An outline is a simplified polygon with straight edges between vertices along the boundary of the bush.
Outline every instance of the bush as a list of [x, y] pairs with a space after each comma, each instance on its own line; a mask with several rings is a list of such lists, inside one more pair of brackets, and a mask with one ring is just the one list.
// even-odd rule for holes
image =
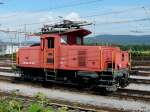
[[17, 89], [17, 91], [13, 91], [11, 95], [12, 96], [8, 96], [0, 97], [0, 112], [57, 112], [55, 111], [60, 112], [67, 112], [68, 108], [67, 110], [67, 107], [63, 107], [56, 109], [55, 109], [50, 106], [50, 102], [46, 96], [47, 95], [45, 95], [42, 93], [37, 93], [35, 96], [33, 101], [31, 100], [28, 105], [28, 107], [25, 107], [25, 102], [21, 99], [17, 97], [18, 91]]

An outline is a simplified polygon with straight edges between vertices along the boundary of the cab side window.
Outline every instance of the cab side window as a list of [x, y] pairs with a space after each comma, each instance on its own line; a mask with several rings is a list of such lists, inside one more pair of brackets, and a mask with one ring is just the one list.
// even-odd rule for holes
[[48, 46], [46, 47], [50, 48], [54, 48], [54, 38], [48, 38], [47, 41], [48, 43], [47, 44]]
[[65, 35], [61, 37], [61, 44], [67, 44], [67, 35]]
[[82, 41], [81, 37], [76, 37], [76, 44], [78, 45], [82, 45]]

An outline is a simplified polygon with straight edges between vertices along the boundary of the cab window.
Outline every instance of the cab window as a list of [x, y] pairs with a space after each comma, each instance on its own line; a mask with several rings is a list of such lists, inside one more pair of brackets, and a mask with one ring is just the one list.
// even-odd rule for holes
[[46, 47], [50, 48], [54, 48], [54, 38], [49, 38], [47, 39], [48, 45], [47, 43], [48, 46]]
[[61, 44], [67, 44], [67, 35], [65, 35], [61, 37]]
[[82, 40], [81, 37], [76, 37], [76, 43], [77, 45], [81, 45], [82, 44]]

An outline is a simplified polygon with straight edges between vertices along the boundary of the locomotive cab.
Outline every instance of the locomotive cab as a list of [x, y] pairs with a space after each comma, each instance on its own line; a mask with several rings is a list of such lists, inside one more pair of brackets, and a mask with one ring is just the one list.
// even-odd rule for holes
[[40, 43], [41, 51], [43, 56], [42, 56], [44, 61], [43, 65], [46, 70], [46, 68], [49, 69], [55, 69], [57, 68], [58, 70], [59, 66], [60, 55], [59, 51], [62, 49], [60, 48], [64, 46], [68, 47], [81, 45], [80, 46], [84, 45], [83, 44], [83, 37], [91, 33], [90, 31], [83, 29], [76, 29], [78, 30], [74, 29], [76, 30], [71, 31], [73, 30], [60, 34], [59, 33], [57, 34], [50, 33], [48, 34], [43, 34], [40, 36], [41, 40], [41, 45]]
[[68, 45], [83, 45], [84, 43], [83, 39], [84, 37], [85, 36], [90, 34], [91, 32], [85, 29], [75, 29], [70, 31], [69, 31], [62, 34], [60, 38], [60, 40], [61, 44]]

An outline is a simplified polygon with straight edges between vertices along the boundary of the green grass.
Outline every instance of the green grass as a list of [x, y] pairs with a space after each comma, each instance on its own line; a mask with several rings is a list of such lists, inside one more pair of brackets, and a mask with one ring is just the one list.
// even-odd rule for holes
[[17, 91], [13, 91], [11, 96], [1, 96], [0, 99], [0, 112], [57, 112], [55, 111], [60, 112], [67, 112], [68, 108], [67, 107], [63, 107], [56, 109], [52, 108], [50, 105], [51, 102], [48, 99], [43, 93], [37, 93], [34, 97], [34, 101], [31, 100], [28, 104], [26, 108], [25, 103], [21, 98], [20, 100], [17, 96]]

